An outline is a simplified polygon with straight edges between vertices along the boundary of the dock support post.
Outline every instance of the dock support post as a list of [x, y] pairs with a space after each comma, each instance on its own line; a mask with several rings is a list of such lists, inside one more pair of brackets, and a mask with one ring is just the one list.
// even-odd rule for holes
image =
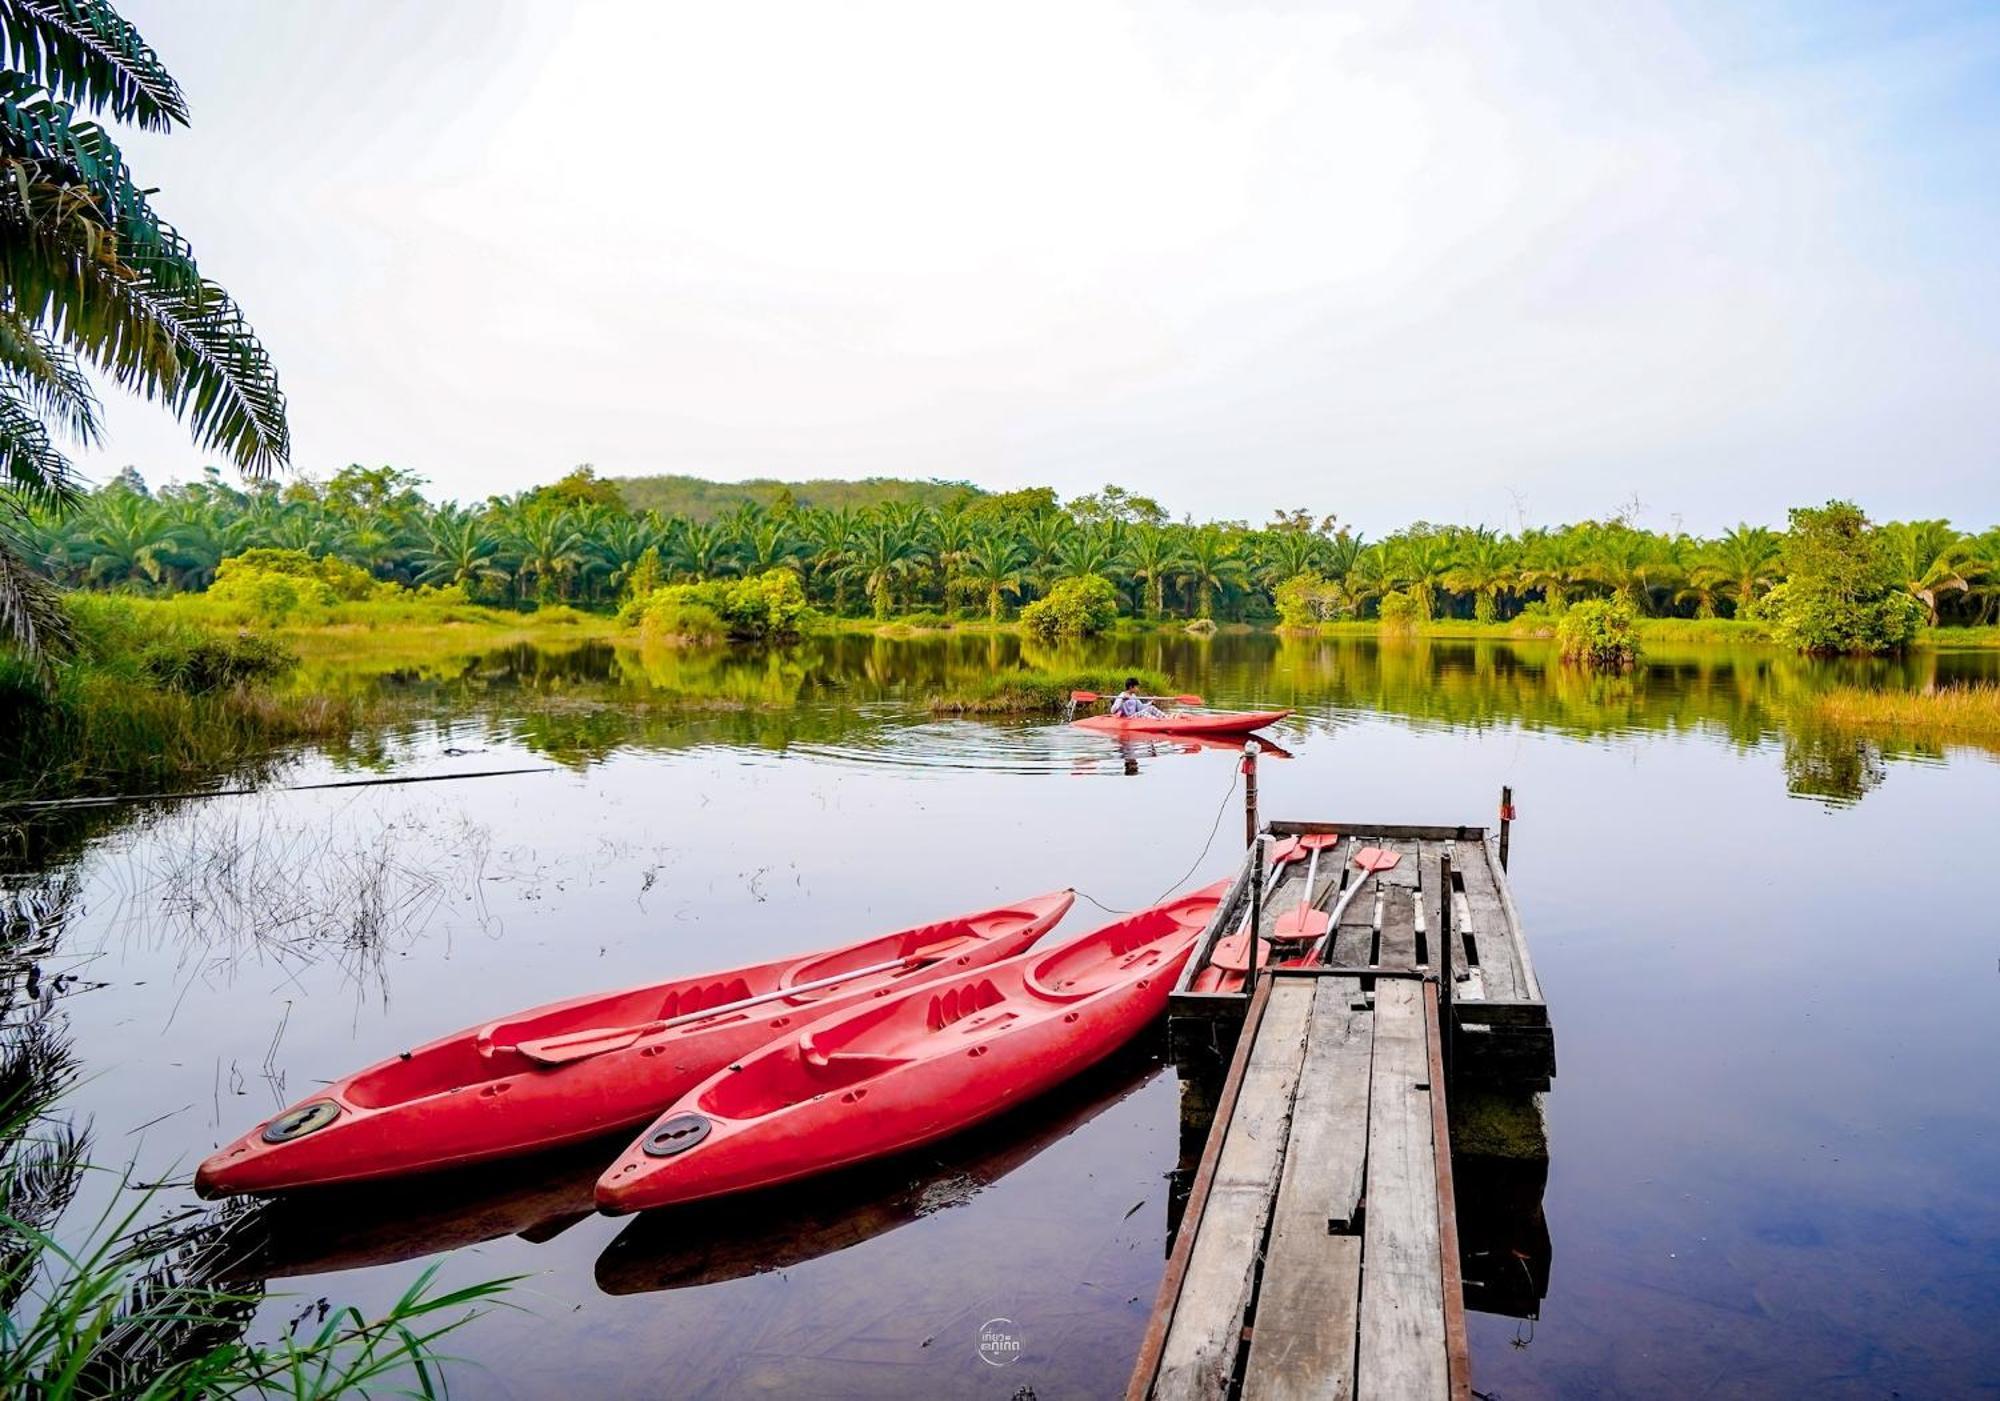
[[1511, 786], [1503, 785], [1501, 792], [1499, 816], [1498, 860], [1503, 871], [1507, 870], [1510, 844], [1510, 831], [1515, 812], [1513, 803]]
[[1249, 893], [1250, 904], [1248, 949], [1251, 958], [1250, 969], [1255, 969], [1259, 934], [1262, 924], [1263, 891], [1266, 878], [1266, 843], [1260, 838], [1252, 835], [1252, 859]]
[[1244, 745], [1242, 767], [1245, 789], [1246, 846], [1253, 846], [1257, 843], [1259, 829], [1257, 759], [1262, 749], [1257, 740], [1249, 740]]
[[1452, 1068], [1455, 1022], [1453, 1008], [1455, 987], [1453, 945], [1454, 936], [1452, 862], [1449, 854], [1442, 854], [1439, 861], [1440, 913], [1438, 930], [1439, 1003], [1442, 1067], [1448, 1085]]

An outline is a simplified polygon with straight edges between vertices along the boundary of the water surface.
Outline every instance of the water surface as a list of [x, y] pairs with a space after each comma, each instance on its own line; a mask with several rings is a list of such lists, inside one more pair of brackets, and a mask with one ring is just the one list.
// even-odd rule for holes
[[[2000, 769], [1987, 755], [1886, 749], [1798, 723], [1801, 700], [1836, 679], [1897, 688], [2000, 673], [2000, 653], [1923, 654], [1899, 664], [1814, 666], [1756, 648], [1659, 654], [1628, 678], [1577, 677], [1533, 644], [1128, 638], [1031, 662], [1156, 667], [1217, 703], [1296, 706], [1261, 777], [1267, 817], [1486, 822], [1502, 783], [1517, 791], [1512, 875], [1558, 1036], [1546, 1213], [1555, 1255], [1539, 1322], [1473, 1315], [1474, 1382], [1493, 1397], [1977, 1395], [2000, 1384], [2000, 1102], [1993, 1050], [2000, 940], [1979, 864], [2000, 816]], [[1046, 724], [933, 719], [925, 700], [1021, 660], [1013, 638], [824, 639], [786, 652], [640, 653], [599, 645], [319, 667], [312, 685], [400, 695], [412, 716], [342, 753], [300, 755], [283, 780], [545, 766], [546, 772], [453, 783], [254, 795], [160, 808], [96, 830], [79, 852], [53, 1007], [89, 1075], [70, 1103], [93, 1120], [96, 1160], [179, 1184], [202, 1155], [280, 1105], [388, 1050], [559, 995], [801, 950], [1069, 884], [1083, 892], [1067, 932], [1232, 868], [1243, 832], [1234, 755], [1208, 746], [1119, 743]], [[451, 1339], [462, 1395], [1111, 1396], [1122, 1388], [1162, 1266], [1177, 1145], [1175, 1078], [1147, 1045], [1052, 1099], [908, 1161], [758, 1200], [627, 1222], [588, 1215], [588, 1186], [603, 1148], [435, 1182], [338, 1195], [271, 1215], [267, 1330], [326, 1299], [382, 1307], [434, 1256], [451, 1283], [524, 1273], [513, 1303]], [[1023, 1346], [1003, 1369], [978, 1357], [982, 1325], [1007, 1318]]]

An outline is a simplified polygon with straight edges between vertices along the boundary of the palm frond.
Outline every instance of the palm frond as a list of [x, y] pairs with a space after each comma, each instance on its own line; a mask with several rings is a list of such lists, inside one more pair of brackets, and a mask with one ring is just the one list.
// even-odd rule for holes
[[14, 384], [31, 407], [88, 446], [100, 441], [99, 405], [94, 389], [73, 355], [40, 328], [24, 321], [5, 307], [0, 307], [0, 375]]
[[62, 606], [58, 587], [29, 563], [26, 552], [11, 531], [0, 525], [0, 639], [10, 642], [31, 659], [73, 651], [77, 640], [69, 618]]
[[95, 112], [109, 108], [114, 117], [159, 131], [188, 120], [185, 98], [179, 86], [137, 30], [103, 0], [0, 0], [0, 50], [10, 67], [71, 102]]
[[0, 495], [11, 494], [31, 507], [64, 508], [77, 501], [81, 489], [72, 464], [50, 439], [47, 426], [20, 389], [0, 381]]

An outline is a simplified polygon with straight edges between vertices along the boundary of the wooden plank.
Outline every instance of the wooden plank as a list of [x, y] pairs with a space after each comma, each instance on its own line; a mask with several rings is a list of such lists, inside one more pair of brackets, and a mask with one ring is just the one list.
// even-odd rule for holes
[[1298, 1088], [1242, 1390], [1245, 1401], [1280, 1401], [1287, 1398], [1351, 1397], [1360, 1286], [1361, 1238], [1350, 1230], [1360, 1205], [1366, 1156], [1373, 1013], [1352, 1010], [1360, 995], [1358, 980], [1326, 978], [1315, 984], [1313, 1019]]
[[1439, 1229], [1429, 1089], [1429, 1055], [1423, 1011], [1423, 985], [1402, 979], [1377, 983], [1370, 1100], [1367, 1204], [1363, 1249], [1364, 1272], [1359, 1322], [1356, 1396], [1363, 1401], [1447, 1401], [1449, 1384], [1439, 1254]]
[[1314, 984], [1289, 981], [1272, 986], [1230, 1117], [1216, 1129], [1224, 1135], [1204, 1207], [1196, 1225], [1183, 1220], [1182, 1232], [1193, 1230], [1193, 1242], [1149, 1394], [1164, 1401], [1222, 1396], [1233, 1377], [1273, 1199], [1277, 1188], [1314, 998]]
[[1178, 994], [1190, 992], [1194, 978], [1208, 963], [1214, 945], [1226, 932], [1236, 928], [1248, 903], [1249, 888], [1255, 863], [1248, 851], [1234, 880], [1197, 941], [1195, 951], [1184, 964], [1174, 991]]
[[1431, 1129], [1439, 1232], [1440, 1279], [1444, 1321], [1448, 1391], [1452, 1401], [1471, 1401], [1469, 1349], [1464, 1316], [1464, 1292], [1452, 1165], [1438, 987], [1428, 983], [1423, 988], [1429, 1071]]
[[1194, 1226], [1203, 1218], [1229, 1120], [1247, 1073], [1251, 1050], [1274, 986], [1270, 979], [1260, 979], [1249, 996], [1244, 1025], [1218, 1098], [1215, 1121], [1201, 1155], [1182, 1216], [1128, 1386], [1127, 1401], [1143, 1401], [1150, 1394], [1167, 1333], [1181, 1290], [1195, 1238]]
[[1388, 886], [1381, 891], [1382, 905], [1379, 965], [1384, 967], [1404, 969], [1413, 967], [1415, 954], [1414, 939], [1415, 890], [1402, 886]]
[[1496, 875], [1481, 847], [1460, 847], [1467, 862], [1463, 872], [1468, 920], [1475, 941], [1486, 998], [1496, 1001], [1521, 1001], [1521, 984], [1516, 948], [1499, 896]]
[[1335, 831], [1345, 835], [1364, 835], [1392, 839], [1473, 841], [1485, 839], [1489, 829], [1482, 825], [1391, 824], [1352, 822], [1273, 820], [1266, 825], [1266, 831], [1278, 837]]
[[1502, 876], [1496, 876], [1495, 881], [1520, 976], [1520, 992], [1523, 1001], [1546, 1001], [1530, 957], [1518, 910], [1513, 899], [1509, 882]]

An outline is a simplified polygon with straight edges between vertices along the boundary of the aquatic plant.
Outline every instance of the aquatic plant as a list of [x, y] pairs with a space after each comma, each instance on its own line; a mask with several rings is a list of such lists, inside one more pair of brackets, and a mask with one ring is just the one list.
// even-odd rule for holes
[[1630, 669], [1640, 657], [1641, 648], [1631, 607], [1621, 598], [1591, 600], [1571, 606], [1557, 623], [1556, 635], [1562, 660], [1566, 663], [1603, 671], [1620, 671]]

